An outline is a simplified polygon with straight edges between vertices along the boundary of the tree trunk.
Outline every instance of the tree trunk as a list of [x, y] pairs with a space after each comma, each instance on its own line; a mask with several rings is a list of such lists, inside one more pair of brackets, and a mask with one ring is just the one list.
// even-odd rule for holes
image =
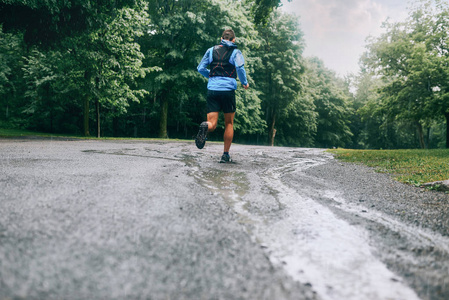
[[[9, 118], [9, 98], [10, 98], [7, 94], [6, 97], [6, 120], [10, 119]], [[14, 99], [14, 92], [11, 92], [11, 99]]]
[[100, 100], [96, 99], [96, 107], [97, 123], [97, 138], [100, 138], [101, 137], [100, 130], [100, 106], [99, 101]]
[[119, 118], [115, 116], [114, 115], [112, 123], [113, 127], [113, 135], [114, 137], [118, 137], [119, 123]]
[[53, 133], [53, 110], [51, 107], [50, 112], [50, 133]]
[[271, 116], [272, 115], [270, 127], [269, 134], [269, 142], [270, 146], [274, 146], [274, 141], [276, 133], [275, 125], [276, 119], [276, 113], [274, 109], [273, 108]]
[[84, 136], [90, 136], [89, 129], [89, 96], [86, 95], [84, 99], [84, 113], [83, 111], [84, 117]]
[[163, 93], [162, 97], [161, 98], [161, 115], [159, 131], [159, 138], [168, 138], [167, 130], [168, 116], [168, 93]]
[[425, 142], [427, 146], [427, 148], [429, 148], [431, 143], [431, 128], [429, 127], [427, 127], [425, 139]]
[[421, 149], [425, 149], [426, 147], [424, 140], [423, 128], [422, 127], [421, 123], [417, 122], [416, 123], [418, 136]]
[[50, 133], [53, 133], [53, 106], [50, 100], [51, 95], [50, 94], [50, 86], [48, 83], [46, 86], [45, 84], [46, 97], [47, 97], [46, 101], [50, 111], [49, 110], [50, 116]]
[[449, 113], [445, 113], [444, 116], [446, 119], [446, 148], [449, 148]]

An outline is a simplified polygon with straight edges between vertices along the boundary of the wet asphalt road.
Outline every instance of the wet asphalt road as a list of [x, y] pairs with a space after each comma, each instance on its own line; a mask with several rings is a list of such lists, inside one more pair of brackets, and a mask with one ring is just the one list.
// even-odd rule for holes
[[449, 195], [437, 192], [429, 192], [394, 182], [389, 176], [376, 173], [366, 167], [338, 162], [327, 153], [318, 149], [285, 148], [233, 145], [231, 150], [235, 164], [218, 164], [223, 145], [210, 143], [202, 150], [196, 149], [193, 142], [24, 140], [0, 139], [0, 299], [321, 299], [449, 299]]

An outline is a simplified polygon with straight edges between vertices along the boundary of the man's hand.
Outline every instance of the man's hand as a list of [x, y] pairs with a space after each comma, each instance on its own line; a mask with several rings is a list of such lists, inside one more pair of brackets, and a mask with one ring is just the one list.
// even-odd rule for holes
[[245, 84], [247, 85], [243, 85], [243, 86], [245, 89], [246, 91], [249, 87], [249, 83]]

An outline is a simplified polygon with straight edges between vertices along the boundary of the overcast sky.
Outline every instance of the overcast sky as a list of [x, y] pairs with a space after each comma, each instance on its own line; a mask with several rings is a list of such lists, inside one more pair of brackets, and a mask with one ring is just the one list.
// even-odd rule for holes
[[289, 2], [282, 0], [283, 4], [282, 10], [299, 16], [300, 27], [304, 33], [306, 48], [304, 52], [304, 56], [317, 56], [323, 60], [327, 68], [334, 70], [338, 75], [343, 76], [349, 73], [357, 73], [359, 69], [358, 62], [361, 55], [365, 51], [366, 38], [370, 35], [377, 36], [382, 32], [381, 25], [388, 17], [393, 21], [403, 21], [407, 16], [408, 0], [293, 0]]

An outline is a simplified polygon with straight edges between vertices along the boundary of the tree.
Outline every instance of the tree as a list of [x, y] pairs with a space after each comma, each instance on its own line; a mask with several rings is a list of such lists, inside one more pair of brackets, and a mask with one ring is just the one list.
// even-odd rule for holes
[[392, 113], [382, 92], [384, 86], [388, 84], [385, 78], [381, 78], [373, 76], [362, 69], [354, 81], [356, 88], [353, 105], [355, 110], [354, 118], [358, 124], [356, 124], [356, 130], [352, 130], [353, 134], [357, 134], [356, 146], [363, 148], [374, 149], [416, 148], [418, 146], [416, 136], [416, 126], [412, 123], [406, 120], [397, 119]]
[[380, 96], [378, 91], [382, 83], [380, 79], [376, 78], [369, 73], [362, 69], [362, 70], [357, 76], [353, 76], [352, 83], [355, 89], [353, 100], [354, 117], [351, 126], [355, 126], [352, 132], [356, 136], [352, 146], [355, 148], [386, 148], [385, 137], [381, 130], [379, 130], [383, 123], [384, 117], [384, 113], [381, 109], [380, 102]]
[[115, 16], [116, 10], [127, 7], [130, 8], [143, 7], [146, 3], [141, 0], [118, 0], [114, 1], [104, 0], [98, 0], [96, 1], [84, 0], [50, 1], [40, 0], [9, 0], [0, 3], [0, 15], [5, 31], [14, 31], [18, 30], [24, 33], [24, 40], [29, 46], [34, 45], [43, 48], [52, 47], [58, 44], [67, 37], [72, 37], [104, 27], [107, 21], [102, 17], [109, 16]]
[[346, 91], [347, 87], [343, 80], [336, 77], [334, 72], [326, 68], [320, 59], [311, 57], [307, 59], [307, 71], [306, 75], [307, 81], [307, 94], [311, 97], [316, 108], [317, 118], [315, 145], [321, 147], [342, 147], [351, 141], [352, 134], [349, 125], [350, 119], [352, 112], [349, 105], [349, 96]]
[[[142, 68], [142, 61], [144, 56], [140, 51], [140, 46], [135, 40], [138, 36], [142, 36], [149, 21], [144, 7], [138, 9], [128, 8], [118, 9], [113, 17], [105, 17], [106, 26], [80, 38], [67, 42], [72, 47], [71, 51], [80, 68], [80, 74], [84, 71], [84, 76], [81, 77], [86, 88], [84, 97], [85, 116], [88, 115], [88, 105], [90, 99], [95, 98], [97, 126], [97, 136], [100, 137], [100, 105], [106, 106], [117, 114], [125, 113], [130, 101], [137, 101], [145, 95], [146, 91], [142, 89], [133, 89], [132, 85], [137, 86], [135, 79], [139, 77], [145, 77], [147, 73], [157, 68]], [[85, 44], [89, 46], [81, 47], [80, 43]], [[86, 135], [90, 134], [85, 130]], [[87, 124], [85, 120], [85, 129]]]
[[257, 25], [266, 25], [270, 16], [273, 12], [274, 9], [278, 8], [281, 4], [281, 0], [254, 0], [254, 3], [252, 7], [252, 11], [254, 16], [254, 23]]
[[[283, 14], [276, 11], [272, 14], [266, 26], [259, 26], [258, 29], [262, 42], [257, 54], [260, 58], [260, 63], [257, 67], [255, 77], [257, 85], [261, 92], [262, 105], [268, 126], [268, 143], [274, 146], [277, 122], [281, 118], [295, 107], [292, 103], [296, 101], [301, 101], [300, 98], [302, 87], [302, 78], [304, 71], [302, 60], [302, 53], [304, 45], [303, 35], [298, 26], [298, 21], [294, 16]], [[302, 122], [306, 123], [310, 116], [311, 111], [296, 111], [298, 113], [296, 122]], [[300, 131], [296, 132], [301, 135], [305, 131]], [[311, 128], [306, 127], [302, 130], [308, 130]], [[286, 124], [287, 127], [291, 124]]]
[[[391, 119], [413, 123], [418, 133], [419, 143], [422, 148], [426, 147], [423, 126], [431, 124], [437, 114], [446, 116], [449, 129], [449, 98], [447, 94], [449, 90], [448, 77], [449, 41], [448, 37], [449, 21], [449, 14], [447, 3], [436, 1], [422, 1], [416, 3], [416, 7], [410, 12], [409, 17], [406, 21], [392, 24], [388, 23], [385, 24], [386, 33], [377, 38], [371, 39], [368, 47], [368, 51], [364, 59], [364, 64], [373, 74], [386, 78], [388, 83], [382, 89], [383, 106], [387, 109]], [[449, 148], [449, 134], [446, 141]]]
[[27, 90], [24, 96], [29, 99], [24, 111], [29, 116], [28, 127], [39, 130], [43, 130], [51, 132], [55, 132], [56, 115], [58, 111], [61, 112], [65, 98], [60, 96], [68, 92], [66, 79], [61, 71], [64, 61], [61, 54], [57, 51], [53, 51], [45, 53], [40, 52], [34, 49], [26, 59], [24, 67], [24, 78], [27, 84]]
[[[241, 1], [230, 0], [228, 1], [218, 1], [222, 10], [222, 14], [229, 16], [226, 22], [218, 32], [210, 34], [218, 37], [224, 28], [232, 28], [237, 36], [236, 41], [239, 50], [241, 50], [245, 58], [245, 68], [251, 88], [247, 90], [243, 90], [239, 81], [236, 93], [237, 103], [237, 108], [234, 122], [236, 133], [233, 139], [238, 140], [242, 138], [250, 138], [255, 135], [257, 139], [264, 134], [267, 127], [266, 121], [263, 119], [261, 95], [253, 78], [255, 74], [259, 60], [258, 53], [258, 49], [260, 45], [259, 33], [254, 28], [254, 24], [251, 18], [250, 11], [247, 4], [242, 3]], [[218, 130], [224, 130], [224, 123], [221, 117], [218, 126]], [[205, 50], [215, 44], [208, 44], [201, 54], [204, 54]], [[205, 83], [203, 76], [198, 75], [202, 80], [204, 85]], [[219, 43], [217, 38], [215, 43]]]
[[[252, 24], [248, 18], [248, 10], [241, 1], [193, 0], [195, 1], [150, 1], [149, 12], [152, 23], [148, 30], [148, 35], [140, 40], [144, 52], [147, 56], [146, 64], [159, 66], [163, 70], [147, 77], [144, 84], [157, 101], [160, 111], [158, 136], [165, 139], [172, 128], [172, 135], [178, 135], [180, 130], [186, 133], [193, 125], [197, 130], [197, 125], [205, 116], [205, 101], [206, 79], [197, 72], [196, 68], [202, 57], [208, 48], [219, 43], [220, 35], [225, 28], [232, 28], [237, 36], [237, 44], [247, 58], [248, 49], [255, 39], [250, 35], [256, 35]], [[248, 122], [239, 118], [247, 113], [253, 116], [258, 115], [253, 112], [247, 112], [236, 115], [236, 126], [247, 126]], [[250, 93], [245, 95], [245, 100], [258, 102], [257, 93]], [[253, 128], [245, 132], [254, 132]], [[255, 123], [259, 124], [260, 116]], [[246, 109], [242, 105], [238, 109]], [[252, 62], [249, 57], [247, 63]]]
[[4, 110], [1, 115], [6, 117], [4, 119], [8, 121], [11, 114], [11, 107], [14, 107], [13, 102], [17, 95], [18, 91], [20, 91], [22, 87], [21, 77], [22, 71], [22, 57], [25, 53], [21, 35], [16, 35], [2, 32], [4, 31], [0, 24], [0, 105]]
[[[97, 105], [97, 124], [99, 124], [99, 110], [100, 104], [105, 104], [117, 111], [123, 111], [129, 100], [137, 100], [137, 96], [142, 96], [144, 91], [131, 88], [135, 77], [144, 76], [148, 69], [141, 68], [142, 54], [139, 50], [139, 45], [132, 41], [135, 37], [142, 34], [143, 27], [148, 22], [145, 2], [141, 0], [105, 1], [71, 0], [73, 1], [10, 1], [0, 4], [0, 15], [4, 21], [5, 30], [22, 32], [28, 49], [35, 50], [46, 56], [44, 52], [55, 53], [59, 51], [65, 61], [63, 65], [67, 69], [56, 68], [52, 70], [70, 74], [71, 79], [78, 85], [79, 98], [83, 99], [84, 115], [84, 134], [89, 136], [89, 103], [93, 100]], [[56, 79], [68, 77], [54, 74]], [[29, 73], [30, 76], [40, 73]]]
[[[210, 40], [210, 36], [207, 30], [216, 29], [218, 16], [220, 9], [219, 5], [210, 1], [201, 1], [197, 0], [187, 1], [149, 0], [149, 14], [152, 21], [147, 31], [147, 36], [140, 41], [147, 57], [146, 64], [160, 66], [162, 71], [149, 77], [146, 85], [159, 101], [160, 109], [159, 137], [164, 138], [168, 137], [167, 127], [169, 123], [169, 115], [176, 113], [172, 108], [179, 108], [178, 112], [182, 115], [183, 105], [193, 94], [188, 93], [192, 90], [192, 86], [198, 88], [199, 81], [195, 71], [196, 59], [205, 40]], [[176, 114], [180, 120], [180, 115]]]

